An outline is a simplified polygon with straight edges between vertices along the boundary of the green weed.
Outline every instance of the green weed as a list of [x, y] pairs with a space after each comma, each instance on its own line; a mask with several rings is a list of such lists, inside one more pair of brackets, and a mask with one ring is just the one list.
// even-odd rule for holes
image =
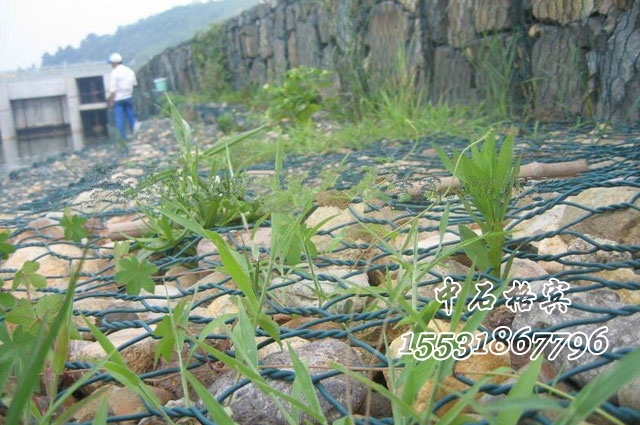
[[[513, 134], [506, 137], [499, 151], [496, 145], [496, 134], [492, 131], [460, 152], [454, 151], [451, 160], [439, 146], [433, 145], [444, 165], [462, 184], [461, 200], [470, 216], [482, 231], [483, 239], [477, 241], [465, 249], [466, 254], [476, 263], [481, 270], [488, 270], [497, 279], [501, 278], [502, 249], [505, 241], [504, 220], [512, 197], [512, 191], [516, 184], [520, 166], [520, 159], [514, 159], [513, 150]], [[459, 229], [462, 241], [475, 240], [476, 234], [466, 226], [460, 224]], [[477, 147], [482, 142], [482, 148]], [[470, 150], [470, 156], [465, 154]]]

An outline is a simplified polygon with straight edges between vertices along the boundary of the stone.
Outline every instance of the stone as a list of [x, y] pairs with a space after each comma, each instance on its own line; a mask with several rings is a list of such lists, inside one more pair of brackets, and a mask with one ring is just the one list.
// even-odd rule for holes
[[[579, 219], [579, 222], [569, 228], [575, 231], [627, 245], [637, 244], [640, 239], [640, 204], [639, 189], [623, 186], [618, 187], [586, 189], [576, 196], [569, 197], [567, 201], [590, 209], [609, 208], [616, 204], [633, 203], [636, 208], [621, 207], [614, 210], [593, 214], [579, 207], [568, 206], [561, 221], [560, 226], [566, 226]], [[566, 234], [562, 238], [568, 242], [575, 236]]]
[[438, 45], [442, 45], [447, 43], [448, 26], [448, 10], [449, 0], [422, 0], [423, 23], [424, 27], [423, 36], [425, 37], [427, 44], [429, 41]]
[[605, 119], [611, 122], [622, 121], [634, 122], [640, 119], [640, 113], [636, 102], [640, 95], [640, 70], [637, 64], [640, 53], [640, 31], [635, 24], [640, 13], [635, 7], [623, 19], [617, 19], [614, 13], [607, 18], [608, 28], [611, 33], [599, 67], [600, 85], [600, 91], [596, 107], [597, 115], [600, 119]]
[[360, 418], [366, 423], [368, 422], [368, 418], [388, 418], [393, 417], [393, 412], [391, 400], [386, 396], [376, 392], [370, 391], [365, 402], [357, 413], [363, 416]]
[[326, 268], [318, 268], [313, 272], [318, 281], [296, 275], [292, 275], [284, 277], [278, 277], [272, 280], [271, 284], [280, 286], [269, 292], [274, 301], [286, 307], [293, 308], [318, 308], [325, 305], [329, 311], [342, 313], [357, 312], [362, 311], [365, 305], [365, 299], [355, 295], [351, 295], [347, 298], [338, 302], [331, 301], [334, 297], [342, 297], [345, 291], [358, 291], [365, 294], [364, 288], [369, 288], [367, 273], [334, 266]]
[[202, 257], [198, 262], [199, 267], [204, 270], [210, 269], [221, 265], [221, 261], [218, 249], [213, 242], [203, 237], [198, 243], [196, 247], [196, 252], [198, 257]]
[[621, 406], [640, 411], [640, 379], [634, 379], [629, 383], [622, 387], [617, 393], [618, 397], [618, 401]]
[[332, 206], [326, 207], [319, 207], [314, 210], [305, 221], [306, 225], [310, 228], [314, 228], [321, 223], [323, 223], [318, 229], [319, 231], [330, 232], [336, 231], [343, 227], [357, 223], [356, 217], [363, 217], [365, 205], [362, 202], [357, 204], [351, 204], [350, 208], [344, 209]]
[[458, 50], [448, 46], [439, 46], [435, 48], [434, 63], [433, 90], [442, 96], [442, 100], [454, 103], [463, 102], [474, 102], [477, 94], [474, 87], [475, 73], [472, 67], [467, 60], [464, 53]]
[[[308, 325], [309, 322], [313, 322], [318, 320], [318, 317], [306, 316], [298, 316], [281, 324], [281, 329], [284, 333], [285, 330], [290, 331], [304, 328], [305, 330], [314, 331], [318, 331], [322, 333], [329, 331], [342, 331], [343, 327], [338, 323], [331, 321], [322, 321], [313, 325]], [[320, 338], [315, 339], [307, 336], [308, 341], [312, 341], [323, 338]]]
[[[234, 392], [229, 406], [232, 412], [232, 419], [240, 424], [285, 425], [287, 423], [282, 414], [270, 397], [264, 394], [256, 384], [249, 383]], [[332, 338], [308, 344], [295, 350], [296, 354], [312, 375], [326, 373], [329, 363], [337, 363], [347, 367], [360, 367], [364, 366], [358, 354], [346, 344]], [[342, 375], [338, 375], [321, 380], [324, 389], [341, 405], [357, 411], [363, 402], [367, 392], [366, 386], [360, 382]], [[208, 390], [215, 397], [220, 395], [236, 382], [236, 372], [230, 371], [221, 375]], [[291, 365], [292, 361], [288, 351], [270, 354], [263, 358], [263, 363], [269, 365], [282, 365], [279, 370], [292, 371]], [[317, 396], [323, 413], [329, 424], [343, 415], [316, 390]], [[272, 379], [267, 377], [266, 380], [272, 389], [291, 395], [292, 383], [284, 380]], [[291, 406], [285, 401], [280, 400], [287, 412], [291, 412]], [[301, 415], [301, 423], [311, 419], [306, 415]]]
[[547, 276], [548, 272], [540, 265], [536, 262], [528, 259], [515, 258], [512, 263], [507, 280], [508, 281], [517, 280], [521, 281], [525, 280], [526, 281], [539, 280]]
[[287, 39], [286, 46], [286, 52], [290, 68], [296, 68], [300, 66], [300, 62], [296, 52], [298, 52], [296, 35], [295, 31], [290, 31]]
[[259, 51], [260, 57], [265, 58], [269, 58], [273, 53], [271, 46], [271, 40], [269, 20], [264, 19], [260, 21], [259, 28]]
[[[120, 347], [127, 344], [120, 352], [129, 369], [137, 374], [148, 372], [153, 367], [155, 348], [158, 342], [150, 337], [145, 329], [139, 328], [128, 328], [111, 333], [107, 337], [116, 348]], [[91, 342], [78, 346], [74, 349], [70, 350], [70, 361], [77, 361], [97, 363], [105, 359], [106, 354], [99, 342]], [[144, 336], [146, 337], [130, 345], [131, 341]], [[86, 343], [86, 341], [77, 341], [79, 342]]]
[[295, 53], [297, 67], [302, 65], [315, 68], [319, 68], [321, 64], [321, 50], [320, 43], [318, 39], [318, 32], [314, 21], [308, 20], [306, 21], [297, 21], [295, 27], [295, 31], [291, 33], [295, 35], [296, 38], [295, 43], [296, 55]]
[[418, 4], [418, 0], [398, 0], [399, 3], [409, 12], [413, 14], [416, 13], [417, 8]]
[[[454, 377], [454, 374], [463, 374], [470, 373], [469, 377], [474, 380], [479, 379], [483, 373], [489, 373], [500, 367], [510, 367], [509, 353], [500, 356], [490, 353], [472, 355], [468, 359], [459, 361], [455, 363], [453, 374], [445, 377], [443, 381], [436, 386], [432, 380], [427, 381], [419, 391], [413, 406], [418, 412], [424, 412], [429, 405], [434, 391], [436, 391], [435, 402], [453, 392], [461, 391], [468, 388], [466, 385]], [[450, 330], [450, 323], [446, 321], [438, 319], [433, 319], [428, 326], [437, 334]], [[406, 341], [402, 338], [395, 338], [389, 346], [388, 358], [398, 358], [398, 352], [404, 345]], [[447, 403], [439, 409], [436, 413], [440, 415], [445, 414], [455, 403], [455, 401]], [[391, 378], [387, 372], [383, 372], [391, 388], [396, 386], [391, 384]], [[462, 331], [463, 324], [459, 324], [457, 332]], [[477, 399], [481, 395], [476, 395]]]
[[[557, 235], [552, 237], [543, 239], [538, 242], [538, 256], [562, 256], [568, 251], [568, 246], [561, 236]], [[565, 270], [565, 266], [561, 263], [557, 261], [540, 261], [537, 263], [551, 274]], [[564, 259], [564, 257], [559, 257], [559, 259]]]
[[585, 89], [583, 82], [588, 79], [588, 68], [585, 54], [580, 48], [579, 35], [574, 27], [563, 27], [543, 26], [532, 50], [532, 64], [533, 78], [536, 82], [534, 107], [537, 118], [546, 120], [570, 118], [582, 113], [584, 109]]
[[[620, 269], [608, 270], [604, 270], [597, 272], [588, 274], [589, 278], [584, 279], [578, 282], [584, 285], [588, 285], [596, 283], [600, 283], [598, 280], [602, 279], [609, 282], [613, 286], [622, 285], [631, 286], [635, 285], [636, 288], [640, 288], [640, 276], [631, 269], [629, 268], [618, 268]], [[640, 289], [623, 289], [625, 288], [615, 290], [620, 300], [620, 302], [629, 305], [636, 305], [640, 304]]]
[[[539, 213], [528, 219], [523, 220], [519, 219], [514, 219], [506, 226], [505, 230], [509, 230], [514, 231], [513, 236], [515, 238], [528, 238], [552, 231], [556, 231], [559, 227], [567, 205], [560, 204], [555, 206], [548, 210], [541, 213]], [[536, 246], [542, 242], [536, 241], [531, 241], [532, 245]]]
[[[70, 243], [64, 243], [51, 243], [46, 246], [29, 246], [17, 249], [7, 260], [2, 263], [2, 268], [20, 270], [26, 261], [35, 261], [41, 265], [37, 273], [47, 278], [47, 286], [52, 288], [65, 289], [68, 284], [70, 273], [77, 268], [80, 263], [83, 253], [82, 249]], [[100, 266], [105, 264], [102, 260], [90, 260], [83, 263], [83, 272], [88, 270], [95, 272], [99, 270]], [[13, 279], [14, 273], [0, 273], [0, 278], [5, 279], [4, 287], [10, 287]]]
[[92, 215], [112, 210], [124, 210], [128, 208], [128, 203], [122, 194], [120, 194], [115, 191], [98, 188], [96, 188], [80, 193], [72, 202], [72, 206], [73, 210], [86, 215]]
[[281, 340], [281, 345], [267, 337], [257, 337], [255, 342], [259, 345], [264, 342], [271, 340], [269, 344], [262, 347], [258, 349], [258, 357], [261, 361], [267, 356], [276, 353], [280, 353], [287, 352], [289, 344], [295, 351], [312, 343], [311, 341], [298, 337], [294, 337], [288, 338]]
[[369, 47], [369, 54], [367, 58], [368, 70], [375, 81], [382, 81], [396, 74], [399, 68], [399, 61], [406, 60], [398, 54], [406, 49], [409, 38], [409, 30], [411, 26], [409, 15], [401, 6], [391, 1], [384, 1], [373, 8], [371, 12], [371, 19], [368, 32], [366, 36], [366, 42]]
[[476, 32], [480, 33], [510, 29], [512, 24], [513, 17], [511, 15], [513, 11], [511, 9], [515, 6], [515, 2], [511, 0], [475, 0], [474, 5], [473, 13], [475, 28]]
[[264, 61], [258, 58], [254, 59], [250, 69], [249, 75], [249, 79], [251, 83], [255, 83], [256, 86], [263, 86], [266, 82], [266, 74], [267, 70], [266, 65]]
[[570, 241], [567, 247], [568, 251], [579, 253], [568, 255], [563, 259], [567, 262], [573, 262], [577, 264], [568, 267], [575, 268], [580, 268], [583, 263], [592, 263], [605, 264], [629, 261], [632, 260], [632, 253], [624, 251], [610, 251], [602, 249], [596, 245], [604, 246], [609, 245], [615, 248], [618, 244], [614, 241], [596, 237], [589, 235], [584, 235], [591, 239], [597, 244], [595, 245], [581, 238], [576, 238]]
[[334, 17], [332, 13], [327, 8], [321, 7], [317, 9], [317, 19], [318, 33], [320, 38], [319, 40], [321, 44], [327, 44], [335, 37], [336, 31], [336, 25]]
[[242, 27], [241, 31], [240, 31], [242, 43], [242, 51], [245, 56], [250, 58], [254, 58], [258, 56], [259, 50], [259, 33], [258, 29], [253, 25], [247, 25]]
[[589, 17], [595, 9], [595, 4], [597, 0], [532, 0], [532, 8], [534, 16], [542, 21], [557, 23], [564, 25], [577, 21], [583, 20]]
[[182, 300], [187, 298], [181, 290], [173, 286], [155, 285], [153, 293], [149, 292], [144, 289], [140, 291], [139, 297], [144, 300], [144, 304], [141, 300], [135, 303], [138, 308], [148, 310], [146, 313], [140, 313], [146, 321], [164, 317], [167, 313], [163, 312], [169, 308], [173, 308]]
[[[127, 416], [148, 412], [142, 399], [133, 391], [125, 387], [119, 387], [113, 384], [109, 384], [97, 390], [98, 395], [89, 402], [83, 405], [78, 411], [73, 414], [72, 418], [79, 422], [92, 421], [104, 399], [107, 403], [107, 409], [108, 417]], [[167, 391], [161, 388], [149, 386], [149, 390], [158, 398], [163, 405], [171, 399], [171, 394]], [[119, 421], [118, 423], [126, 425], [133, 425], [137, 424], [138, 420]]]
[[[535, 306], [529, 311], [517, 313], [512, 324], [512, 330], [519, 330], [526, 326], [530, 326], [535, 329], [543, 330], [553, 327], [556, 332], [583, 332], [589, 336], [597, 329], [604, 326], [608, 328], [607, 332], [602, 334], [608, 345], [607, 352], [613, 352], [625, 348], [636, 349], [640, 347], [637, 337], [637, 331], [640, 327], [640, 314], [634, 314], [627, 316], [616, 316], [612, 318], [605, 312], [590, 312], [574, 307], [579, 304], [600, 311], [620, 310], [624, 307], [616, 293], [608, 289], [599, 289], [586, 292], [577, 292], [564, 295], [571, 301], [572, 305], [568, 307], [566, 313], [559, 313], [549, 314], [543, 309]], [[554, 359], [549, 359], [557, 370], [567, 370], [582, 367], [586, 367], [593, 362], [598, 361], [600, 357], [587, 352], [577, 358], [569, 358], [571, 351], [564, 347]], [[571, 379], [580, 386], [585, 386], [598, 376], [614, 367], [614, 362], [573, 375]], [[531, 291], [541, 297], [546, 281], [531, 282]], [[640, 382], [640, 378], [634, 378], [632, 385], [637, 386]], [[590, 324], [571, 325], [571, 323], [589, 321]], [[591, 346], [593, 347], [595, 337], [591, 335]], [[624, 389], [620, 389], [617, 394], [621, 395]], [[544, 353], [548, 356], [550, 348]]]
[[188, 288], [194, 285], [199, 279], [199, 272], [194, 272], [189, 268], [183, 265], [176, 265], [169, 268], [165, 273], [164, 278], [167, 284], [172, 283], [179, 286], [183, 288]]
[[224, 294], [214, 299], [211, 303], [207, 308], [207, 316], [212, 318], [216, 318], [220, 316], [228, 314], [233, 315], [237, 315], [239, 310], [236, 303], [234, 303], [231, 296], [227, 294]]
[[461, 48], [466, 46], [475, 39], [474, 20], [474, 0], [450, 0], [448, 11], [448, 21], [449, 25], [447, 30], [448, 44], [455, 48]]
[[259, 249], [265, 251], [270, 250], [271, 244], [271, 238], [272, 232], [270, 227], [263, 227], [256, 229], [252, 229], [248, 232], [245, 230], [240, 230], [229, 232], [229, 240], [231, 244], [239, 250], [246, 249]]
[[13, 244], [24, 243], [32, 243], [32, 242], [45, 240], [50, 241], [56, 241], [64, 239], [64, 229], [59, 225], [59, 221], [53, 220], [47, 217], [40, 217], [29, 222], [20, 233], [11, 239]]

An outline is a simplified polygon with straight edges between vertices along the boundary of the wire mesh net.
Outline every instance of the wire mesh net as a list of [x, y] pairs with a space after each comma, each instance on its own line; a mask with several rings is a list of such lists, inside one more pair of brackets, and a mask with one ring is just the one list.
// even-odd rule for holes
[[[619, 321], [635, 323], [640, 289], [637, 230], [640, 190], [640, 132], [632, 129], [625, 131], [569, 131], [551, 128], [535, 137], [516, 137], [516, 148], [524, 163], [586, 160], [589, 170], [569, 178], [524, 180], [508, 211], [509, 229], [516, 230], [505, 245], [505, 253], [543, 266], [533, 270], [519, 269], [514, 276], [534, 282], [555, 279], [568, 283], [567, 297], [573, 300], [566, 311], [523, 318], [509, 313], [507, 297], [499, 297], [485, 329], [530, 325], [535, 332], [591, 332], [598, 326], [610, 326], [608, 351], [582, 362], [570, 362], [559, 370], [560, 380], [574, 386], [577, 375], [593, 379], [591, 372], [637, 348], [636, 338], [626, 338], [613, 329], [627, 329]], [[179, 300], [193, 300], [188, 329], [197, 335], [213, 318], [229, 310], [229, 295], [243, 296], [223, 269], [215, 246], [191, 235], [179, 247], [150, 257], [160, 270], [155, 294], [128, 295], [115, 281], [113, 242], [102, 237], [93, 237], [86, 247], [65, 241], [55, 212], [67, 206], [89, 217], [97, 229], [107, 220], [120, 220], [138, 211], [117, 194], [144, 178], [144, 173], [128, 173], [116, 164], [88, 170], [81, 181], [41, 200], [8, 210], [0, 225], [11, 230], [20, 258], [40, 261], [40, 272], [48, 277], [48, 287], [39, 293], [64, 293], [70, 268], [84, 258], [74, 304], [74, 320], [85, 337], [89, 330], [79, 316], [83, 315], [111, 336], [133, 371], [149, 384], [170, 393], [169, 399], [182, 398], [176, 359], [153, 366], [154, 328]], [[319, 205], [307, 219], [309, 226], [323, 219], [317, 214], [328, 208], [332, 218], [321, 226], [314, 240], [319, 250], [313, 272], [322, 292], [333, 295], [318, 299], [304, 292], [313, 280], [311, 269], [297, 268], [271, 282], [265, 308], [273, 318], [299, 317], [297, 322], [281, 323], [280, 334], [284, 342], [301, 339], [309, 341], [343, 340], [368, 359], [362, 366], [380, 379], [380, 371], [391, 364], [379, 339], [382, 328], [387, 332], [405, 316], [395, 305], [375, 304], [367, 296], [346, 290], [353, 287], [379, 285], [401, 272], [396, 252], [358, 229], [363, 223], [383, 234], [396, 229], [399, 241], [410, 232], [406, 221], [417, 218], [419, 245], [397, 246], [401, 253], [420, 263], [431, 260], [439, 248], [438, 226], [449, 203], [449, 226], [443, 243], [448, 247], [458, 240], [456, 225], [473, 222], [457, 197], [436, 198], [408, 197], [395, 193], [383, 198], [363, 196], [347, 205]], [[392, 181], [423, 186], [444, 175], [440, 161], [434, 153], [432, 142], [448, 150], [465, 147], [469, 141], [440, 137], [426, 137], [415, 141], [381, 140], [358, 152], [287, 158], [284, 170], [305, 175], [305, 184], [314, 186], [329, 164], [339, 164], [336, 188], [345, 190], [356, 186], [367, 172], [377, 176], [372, 186]], [[432, 267], [417, 283], [419, 309], [433, 300], [446, 277], [464, 282], [467, 268]], [[70, 379], [91, 368], [97, 359], [90, 341], [74, 341], [66, 374]], [[214, 423], [202, 405], [167, 404], [162, 410], [172, 418], [191, 417], [203, 423]], [[189, 367], [208, 386], [219, 374], [217, 359], [198, 353]], [[241, 253], [255, 249], [241, 225], [214, 229]], [[353, 407], [325, 390], [324, 383], [338, 372], [322, 372], [313, 377], [321, 398], [343, 415]], [[627, 424], [640, 421], [640, 410], [607, 401], [603, 409]], [[291, 381], [295, 374], [290, 370], [265, 365], [260, 374], [270, 379]], [[161, 413], [147, 405], [143, 412], [122, 416], [112, 415], [109, 420], [126, 421], [157, 417]], [[485, 384], [480, 391], [495, 397], [509, 393], [513, 383]], [[622, 195], [615, 199], [597, 198], [600, 205], [576, 196], [601, 189]], [[231, 355], [235, 355], [225, 332], [213, 333], [206, 338]], [[257, 243], [270, 224], [267, 220], [253, 238], [262, 256], [269, 255], [269, 236]], [[86, 393], [114, 379], [103, 371], [83, 386]], [[553, 416], [535, 409], [526, 413], [534, 423], [553, 423]], [[7, 287], [20, 265], [10, 260], [1, 265]], [[362, 417], [356, 423], [393, 424], [392, 417]], [[222, 402], [248, 382], [242, 379], [217, 396]], [[259, 348], [276, 346], [264, 331], [258, 329]], [[537, 221], [556, 212], [566, 219], [549, 224]], [[456, 397], [447, 394], [436, 401], [436, 409]], [[458, 374], [456, 379], [473, 385], [475, 376]], [[539, 291], [532, 301], [539, 308], [546, 300]], [[588, 224], [603, 218], [609, 227]], [[555, 251], [540, 247], [554, 245], [563, 247]], [[442, 309], [436, 317], [447, 319]], [[269, 163], [255, 169], [269, 169]]]

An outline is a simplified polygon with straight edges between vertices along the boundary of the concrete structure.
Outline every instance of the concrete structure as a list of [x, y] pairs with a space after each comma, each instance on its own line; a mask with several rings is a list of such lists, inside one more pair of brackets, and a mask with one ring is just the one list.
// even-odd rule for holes
[[0, 73], [0, 137], [5, 160], [9, 163], [19, 157], [19, 145], [22, 140], [40, 136], [72, 135], [73, 150], [82, 149], [83, 136], [107, 134], [108, 108], [106, 97], [111, 67], [104, 62], [92, 63]]

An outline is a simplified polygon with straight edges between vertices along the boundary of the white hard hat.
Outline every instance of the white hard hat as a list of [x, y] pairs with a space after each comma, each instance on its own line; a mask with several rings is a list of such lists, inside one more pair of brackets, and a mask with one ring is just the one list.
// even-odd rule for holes
[[109, 57], [108, 62], [111, 63], [121, 63], [122, 61], [122, 56], [118, 53], [112, 53]]

